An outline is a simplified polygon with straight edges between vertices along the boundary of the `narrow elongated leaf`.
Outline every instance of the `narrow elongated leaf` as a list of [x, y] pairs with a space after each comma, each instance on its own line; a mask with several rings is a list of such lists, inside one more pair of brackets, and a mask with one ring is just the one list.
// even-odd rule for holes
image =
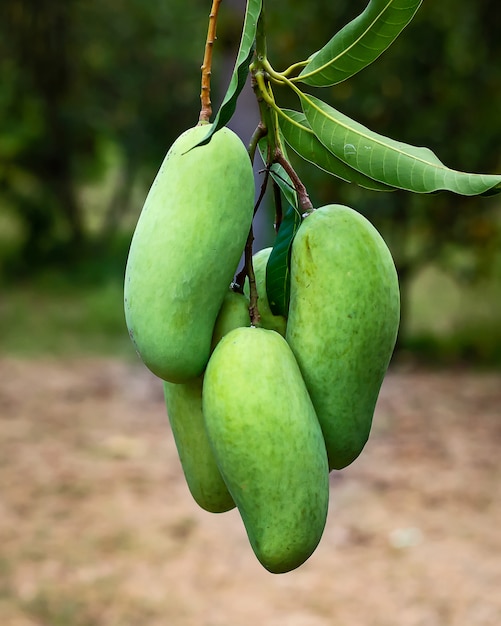
[[412, 19], [423, 0], [371, 0], [364, 12], [343, 28], [321, 49], [314, 55], [296, 79], [311, 86], [330, 86], [343, 81], [357, 73], [378, 58], [392, 43]]
[[[289, 176], [283, 167], [279, 163], [274, 163], [271, 167], [270, 172], [271, 176], [278, 185], [284, 196], [289, 204], [297, 208], [298, 204], [297, 195], [292, 182]], [[259, 150], [264, 164], [267, 165], [268, 151], [268, 144], [265, 136], [258, 144]], [[287, 158], [287, 154], [283, 155]]]
[[250, 63], [253, 56], [257, 25], [262, 9], [262, 0], [247, 0], [245, 16], [240, 45], [235, 64], [228, 88], [208, 134], [198, 145], [203, 145], [209, 142], [213, 134], [228, 123], [235, 112], [237, 100], [244, 86], [248, 76]]
[[325, 171], [337, 177], [346, 182], [354, 183], [362, 187], [378, 191], [389, 191], [395, 188], [374, 180], [354, 169], [338, 158], [323, 145], [311, 129], [303, 113], [287, 109], [282, 109], [282, 114], [279, 119], [280, 127], [286, 142], [298, 155]]
[[303, 110], [311, 128], [320, 141], [338, 158], [365, 175], [391, 186], [419, 193], [428, 193], [445, 190], [466, 196], [497, 193], [501, 191], [501, 175], [474, 174], [457, 171], [446, 167], [430, 149], [411, 145], [396, 141], [376, 133], [313, 96], [302, 94], [301, 99]]
[[302, 219], [298, 211], [293, 206], [289, 206], [285, 214], [281, 224], [272, 250], [267, 263], [266, 272], [266, 290], [270, 308], [273, 314], [287, 317], [290, 297], [290, 260], [292, 243], [296, 233], [301, 223]]

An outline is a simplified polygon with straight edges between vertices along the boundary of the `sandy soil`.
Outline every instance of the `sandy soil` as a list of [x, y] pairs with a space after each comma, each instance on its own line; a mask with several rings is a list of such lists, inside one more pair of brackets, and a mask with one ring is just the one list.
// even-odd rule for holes
[[278, 576], [267, 573], [253, 555], [237, 511], [216, 515], [199, 510], [187, 490], [164, 409], [160, 384], [140, 365], [109, 360], [31, 361], [0, 359], [0, 625], [7, 626], [497, 626], [501, 625], [501, 374], [450, 372], [391, 371], [384, 383], [369, 444], [354, 465], [332, 475], [330, 512], [324, 536], [314, 555], [299, 570]]

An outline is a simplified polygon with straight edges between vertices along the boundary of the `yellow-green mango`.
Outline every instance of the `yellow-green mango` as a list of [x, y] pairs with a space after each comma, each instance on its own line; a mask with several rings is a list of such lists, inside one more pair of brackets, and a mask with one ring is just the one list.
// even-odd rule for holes
[[[235, 507], [234, 501], [229, 493], [215, 461], [208, 439], [203, 416], [202, 401], [203, 376], [184, 383], [163, 382], [164, 394], [168, 417], [187, 484], [194, 499], [201, 508], [214, 513], [225, 512]], [[215, 322], [212, 342], [213, 348], [229, 331], [241, 326], [250, 325], [249, 310], [249, 301], [245, 296], [228, 289]]]
[[203, 409], [208, 436], [220, 471], [241, 515], [253, 550], [262, 565], [272, 573], [283, 573], [298, 567], [308, 559], [320, 541], [325, 525], [329, 499], [328, 464], [325, 445], [319, 423], [296, 361], [284, 338], [276, 332], [256, 327], [234, 329], [222, 338], [212, 354], [205, 373], [203, 387]]
[[[254, 254], [252, 259], [258, 297], [258, 308], [260, 316], [260, 326], [265, 329], [274, 330], [285, 336], [287, 323], [286, 318], [280, 315], [274, 315], [270, 308], [266, 290], [266, 268], [269, 257], [273, 247], [268, 247], [259, 251]], [[250, 290], [248, 276], [244, 285], [244, 293], [250, 297]]]
[[242, 253], [252, 220], [254, 199], [254, 180], [251, 162], [245, 147], [237, 135], [227, 128], [217, 131], [207, 145], [195, 147], [206, 135], [210, 126], [206, 124], [189, 129], [177, 139], [169, 150], [148, 194], [132, 239], [125, 273], [124, 296], [125, 317], [131, 338], [141, 359], [154, 374], [167, 381], [179, 383], [201, 375], [209, 357], [215, 320]]
[[229, 288], [226, 294], [215, 322], [211, 345], [211, 352], [217, 344], [229, 331], [242, 326], [250, 326], [249, 299], [244, 295]]
[[351, 463], [361, 452], [369, 436], [376, 402], [395, 344], [399, 322], [400, 305], [398, 279], [392, 257], [382, 237], [367, 219], [352, 209], [339, 205], [328, 205], [313, 211], [302, 223], [292, 244], [291, 267], [291, 293], [286, 338], [299, 364], [324, 434], [331, 469], [340, 469]]
[[168, 416], [183, 471], [191, 494], [199, 506], [205, 510], [214, 513], [226, 512], [236, 506], [225, 484], [214, 458], [206, 433], [202, 409], [202, 390], [203, 378], [199, 377], [186, 383], [178, 384], [163, 381], [164, 393]]

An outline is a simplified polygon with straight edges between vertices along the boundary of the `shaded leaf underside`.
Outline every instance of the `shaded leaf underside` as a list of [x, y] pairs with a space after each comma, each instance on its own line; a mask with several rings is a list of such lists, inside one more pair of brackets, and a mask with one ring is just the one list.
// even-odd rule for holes
[[365, 188], [378, 191], [388, 191], [394, 189], [390, 186], [374, 180], [354, 169], [338, 158], [323, 145], [311, 129], [303, 113], [287, 109], [282, 109], [279, 119], [280, 127], [287, 143], [300, 157], [346, 182], [354, 183]]
[[296, 233], [301, 223], [301, 217], [299, 213], [293, 206], [289, 206], [285, 214], [281, 224], [272, 250], [269, 257], [266, 269], [266, 290], [270, 308], [273, 314], [287, 316], [288, 312], [290, 296], [290, 259], [292, 243]]

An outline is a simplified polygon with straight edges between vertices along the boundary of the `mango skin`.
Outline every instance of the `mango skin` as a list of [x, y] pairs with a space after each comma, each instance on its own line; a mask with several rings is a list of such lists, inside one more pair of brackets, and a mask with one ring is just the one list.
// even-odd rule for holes
[[141, 359], [154, 374], [167, 381], [179, 383], [201, 375], [209, 357], [213, 327], [217, 315], [242, 253], [252, 220], [254, 199], [254, 178], [251, 164], [246, 148], [236, 134], [225, 127], [215, 133], [209, 144], [191, 149], [208, 133], [209, 125], [205, 124], [186, 130], [174, 143], [168, 152], [148, 194], [132, 239], [125, 273], [124, 296], [125, 317], [131, 338]]
[[[228, 511], [236, 506], [229, 493], [217, 466], [206, 432], [202, 406], [203, 376], [184, 383], [177, 384], [164, 381], [163, 385], [165, 401], [168, 417], [187, 484], [194, 499], [201, 508], [209, 512], [218, 513]], [[217, 345], [223, 336], [235, 328], [250, 324], [248, 299], [243, 295], [228, 289], [217, 317], [212, 338], [213, 348]]]
[[291, 262], [291, 295], [286, 338], [299, 364], [324, 434], [331, 469], [340, 469], [350, 464], [361, 452], [369, 436], [376, 402], [395, 344], [399, 323], [400, 302], [398, 280], [392, 257], [383, 239], [369, 221], [352, 209], [339, 205], [328, 205], [316, 210], [304, 220], [293, 240]]
[[[270, 308], [266, 290], [266, 268], [272, 247], [268, 247], [258, 251], [253, 256], [253, 266], [255, 277], [258, 296], [258, 308], [260, 316], [260, 326], [265, 329], [274, 330], [285, 337], [287, 320], [282, 315], [274, 315]], [[248, 277], [246, 278], [244, 286], [244, 294], [250, 297], [250, 289]]]
[[164, 381], [163, 385], [168, 417], [187, 484], [194, 499], [201, 508], [211, 513], [222, 513], [234, 508], [235, 504], [225, 484], [214, 458], [208, 439], [205, 427], [202, 409], [202, 391], [203, 379], [200, 377], [183, 384], [177, 384]]
[[205, 374], [203, 388], [203, 409], [208, 436], [220, 471], [239, 510], [253, 550], [261, 564], [271, 573], [283, 573], [298, 567], [308, 559], [320, 541], [325, 525], [329, 501], [328, 461], [321, 429], [296, 361], [284, 338], [274, 331], [252, 327], [233, 330], [222, 339], [211, 356]]
[[216, 319], [213, 331], [211, 346], [211, 352], [225, 335], [230, 331], [236, 328], [246, 326], [250, 326], [249, 301], [248, 297], [229, 288], [225, 296], [219, 312]]

